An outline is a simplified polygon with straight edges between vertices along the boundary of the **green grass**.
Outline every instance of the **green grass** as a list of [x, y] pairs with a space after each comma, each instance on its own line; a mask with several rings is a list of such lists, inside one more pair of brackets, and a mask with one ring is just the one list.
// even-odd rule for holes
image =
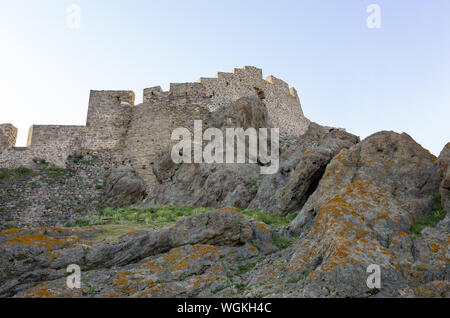
[[83, 159], [83, 155], [79, 154], [73, 154], [75, 155], [70, 155], [67, 157], [67, 161], [71, 161], [76, 164], [77, 164]]
[[205, 208], [185, 207], [172, 206], [164, 207], [155, 207], [143, 208], [136, 206], [127, 207], [114, 209], [110, 208], [106, 208], [97, 214], [90, 215], [88, 218], [76, 220], [65, 225], [67, 227], [79, 227], [93, 225], [101, 225], [127, 223], [134, 223], [156, 228], [163, 228], [172, 225], [182, 218], [204, 213], [211, 211]]
[[288, 248], [294, 242], [289, 238], [278, 234], [274, 236], [273, 241], [274, 245], [279, 249], [282, 250]]
[[14, 221], [10, 221], [6, 224], [6, 228], [10, 229], [13, 228], [17, 228], [17, 223]]
[[4, 179], [12, 177], [17, 179], [31, 174], [32, 172], [33, 171], [29, 168], [21, 166], [21, 167], [9, 169], [5, 168], [0, 168], [0, 179]]
[[276, 227], [279, 226], [284, 226], [289, 224], [297, 215], [297, 213], [286, 216], [287, 217], [271, 214], [265, 213], [260, 211], [246, 210], [240, 210], [238, 211], [247, 217]]
[[256, 263], [253, 263], [252, 262], [239, 266], [236, 272], [238, 275], [242, 275], [246, 273], [255, 267]]
[[[182, 218], [213, 211], [215, 208], [206, 208], [186, 206], [157, 206], [144, 208], [134, 205], [132, 206], [114, 209], [110, 208], [105, 208], [99, 213], [93, 214], [86, 218], [76, 220], [65, 225], [67, 227], [80, 227], [94, 225], [100, 225], [130, 223], [142, 225], [154, 228], [164, 228], [172, 225]], [[284, 217], [251, 210], [238, 210], [247, 218], [254, 219], [273, 226], [280, 226], [289, 224], [294, 216]]]
[[441, 199], [440, 195], [436, 195], [436, 206], [433, 212], [429, 215], [416, 220], [415, 221], [410, 231], [410, 235], [412, 239], [414, 239], [421, 236], [422, 230], [428, 227], [435, 227], [439, 222], [445, 218], [447, 212], [443, 210], [441, 203]]
[[244, 283], [239, 283], [234, 285], [236, 289], [240, 292], [244, 291], [246, 286], [245, 285]]
[[230, 287], [230, 285], [223, 285], [218, 287], [211, 292], [214, 294], [216, 294], [221, 291], [225, 290], [225, 289]]
[[303, 272], [300, 276], [296, 277], [294, 277], [288, 280], [287, 283], [291, 284], [295, 284], [302, 280], [306, 279], [309, 276], [310, 272], [309, 270], [305, 270], [307, 271], [303, 271]]

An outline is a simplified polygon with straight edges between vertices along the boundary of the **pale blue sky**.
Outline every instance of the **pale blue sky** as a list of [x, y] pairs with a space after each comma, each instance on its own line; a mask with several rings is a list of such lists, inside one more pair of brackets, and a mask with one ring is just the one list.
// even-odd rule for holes
[[[200, 77], [213, 77], [217, 71], [228, 71], [249, 64], [262, 68], [265, 76], [273, 75], [283, 79], [298, 90], [305, 116], [321, 124], [345, 128], [363, 138], [379, 130], [405, 131], [436, 156], [450, 138], [450, 1], [373, 0], [243, 1], [180, 1], [126, 1], [0, 0], [0, 123], [13, 123], [19, 130], [19, 145], [25, 145], [28, 127], [33, 124], [85, 124], [90, 89], [133, 89], [141, 102], [143, 88], [161, 84], [166, 90], [170, 82], [194, 82]], [[381, 7], [381, 29], [368, 29], [366, 7], [373, 2]], [[81, 26], [74, 30], [67, 28], [67, 5], [77, 3], [81, 9]]]

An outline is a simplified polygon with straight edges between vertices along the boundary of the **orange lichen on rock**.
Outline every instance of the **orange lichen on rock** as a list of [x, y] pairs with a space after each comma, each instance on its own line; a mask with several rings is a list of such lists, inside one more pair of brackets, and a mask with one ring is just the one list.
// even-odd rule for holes
[[30, 234], [17, 235], [2, 243], [2, 245], [30, 245], [35, 246], [44, 247], [50, 250], [57, 248], [60, 248], [64, 246], [78, 242], [79, 240], [78, 238], [73, 236], [69, 237], [60, 238], [56, 238], [39, 233], [28, 233]]
[[267, 225], [262, 223], [258, 223], [256, 226], [256, 227], [265, 231], [270, 232], [271, 230], [271, 228]]

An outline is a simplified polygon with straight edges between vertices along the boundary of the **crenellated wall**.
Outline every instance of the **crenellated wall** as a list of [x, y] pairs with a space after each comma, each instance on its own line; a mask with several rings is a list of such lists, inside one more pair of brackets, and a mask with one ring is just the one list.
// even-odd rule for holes
[[288, 84], [281, 80], [273, 76], [268, 76], [265, 81], [262, 76], [262, 70], [258, 68], [249, 66], [240, 69], [236, 69], [231, 73], [217, 73], [216, 78], [202, 78], [198, 81], [205, 86], [207, 91], [207, 95], [212, 97], [208, 107], [212, 112], [226, 106], [238, 98], [245, 96], [255, 96], [261, 98], [267, 106], [269, 117], [274, 127], [280, 128], [281, 135], [299, 136], [305, 133], [309, 125], [309, 121], [304, 117], [299, 99], [295, 88], [290, 89]]
[[195, 119], [208, 120], [210, 112], [219, 111], [241, 97], [252, 96], [260, 98], [266, 105], [272, 126], [280, 128], [281, 136], [300, 136], [308, 129], [309, 121], [304, 117], [296, 90], [283, 81], [273, 76], [262, 79], [262, 70], [255, 67], [247, 66], [241, 69], [236, 69], [231, 73], [218, 72], [216, 78], [202, 78], [196, 83], [172, 83], [168, 92], [163, 91], [160, 86], [143, 89], [143, 104], [134, 105], [135, 96], [133, 91], [91, 91], [90, 95], [86, 126], [33, 125], [29, 131], [27, 148], [14, 147], [17, 133], [17, 129], [8, 124], [0, 125], [0, 168], [32, 165], [33, 158], [39, 158], [63, 167], [68, 155], [80, 152], [112, 152], [116, 164], [122, 163], [132, 165], [144, 179], [150, 189], [155, 184], [156, 180], [152, 172], [152, 163], [159, 151], [171, 145], [170, 137], [172, 130], [178, 127], [192, 128]]

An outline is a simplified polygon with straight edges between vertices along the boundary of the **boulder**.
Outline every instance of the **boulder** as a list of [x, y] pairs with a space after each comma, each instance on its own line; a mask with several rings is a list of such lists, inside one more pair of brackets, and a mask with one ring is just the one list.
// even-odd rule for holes
[[247, 207], [257, 190], [251, 184], [259, 177], [259, 166], [255, 164], [181, 164], [173, 176], [170, 181], [157, 186], [144, 202], [144, 206], [163, 205], [185, 205], [209, 207], [224, 207], [228, 206], [243, 207]]
[[107, 175], [105, 191], [105, 204], [113, 208], [130, 205], [140, 202], [143, 200], [146, 194], [146, 187], [143, 179], [139, 177], [134, 169], [129, 166], [119, 166], [111, 169]]
[[285, 215], [300, 210], [302, 206], [308, 198], [315, 190], [328, 164], [335, 155], [344, 148], [348, 148], [360, 141], [358, 137], [342, 130], [324, 127], [314, 123], [311, 123], [306, 134], [299, 139], [296, 145], [284, 153], [281, 162], [279, 172], [272, 175], [267, 176], [260, 185], [256, 196], [249, 205], [249, 209], [264, 211], [279, 215]]
[[[413, 247], [414, 243], [408, 235], [415, 219], [431, 213], [435, 203], [435, 195], [437, 190], [435, 158], [406, 134], [383, 131], [370, 136], [360, 143], [342, 151], [330, 162], [315, 192], [311, 195], [299, 214], [289, 226], [291, 233], [299, 234], [300, 238], [293, 248], [294, 252], [290, 261], [289, 272], [294, 273], [310, 273], [307, 279], [303, 282], [301, 296], [308, 297], [346, 297], [391, 296], [408, 287], [409, 282], [404, 273], [410, 272], [414, 262]], [[366, 284], [366, 280], [369, 275], [366, 271], [370, 264], [380, 265], [383, 290], [369, 288]], [[437, 278], [442, 278], [443, 262], [427, 262], [430, 273], [415, 282], [414, 286], [430, 283], [435, 273]], [[442, 260], [445, 255], [442, 251], [437, 257]]]

